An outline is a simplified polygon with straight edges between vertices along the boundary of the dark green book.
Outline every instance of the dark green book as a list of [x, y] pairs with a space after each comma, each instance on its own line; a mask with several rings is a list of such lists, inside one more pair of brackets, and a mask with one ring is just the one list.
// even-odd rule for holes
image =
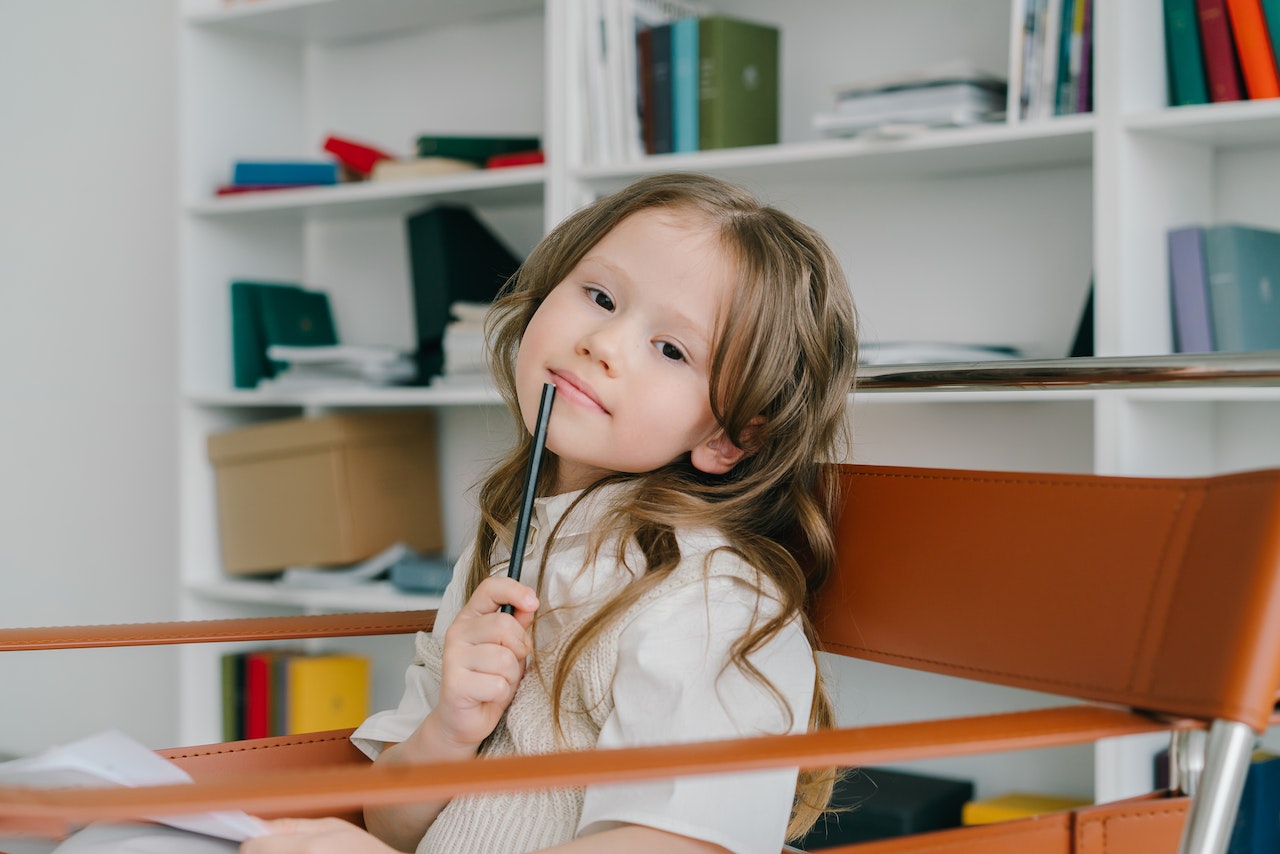
[[1206, 228], [1204, 240], [1205, 265], [1215, 350], [1233, 352], [1280, 349], [1280, 232], [1238, 225], [1220, 225]]
[[327, 294], [308, 290], [292, 284], [237, 281], [231, 284], [231, 306], [233, 378], [235, 388], [255, 388], [261, 379], [275, 376], [276, 366], [266, 357], [266, 349], [273, 344], [305, 346], [332, 345], [338, 342]]
[[417, 138], [417, 157], [446, 157], [473, 162], [483, 167], [491, 156], [541, 149], [541, 141], [539, 137], [506, 135], [489, 136], [477, 135], [422, 135]]
[[837, 781], [831, 803], [833, 811], [824, 814], [796, 847], [804, 852], [955, 827], [961, 824], [964, 804], [973, 798], [974, 786], [971, 781], [872, 767], [846, 770]]
[[699, 54], [698, 146], [702, 150], [743, 146], [776, 144], [779, 139], [779, 30], [775, 27], [721, 15], [700, 18], [698, 30]]
[[1164, 20], [1167, 75], [1170, 106], [1209, 103], [1209, 97], [1200, 36], [1196, 0], [1164, 0]]
[[491, 302], [520, 265], [520, 259], [467, 208], [453, 205], [437, 205], [407, 218], [407, 238], [417, 344], [415, 354], [418, 370], [417, 382], [424, 385], [444, 371], [443, 335], [450, 318], [450, 306], [457, 301], [477, 303]]

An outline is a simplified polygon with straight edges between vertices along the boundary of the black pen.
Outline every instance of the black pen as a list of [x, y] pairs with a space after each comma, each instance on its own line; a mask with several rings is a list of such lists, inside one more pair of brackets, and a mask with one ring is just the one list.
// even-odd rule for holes
[[[519, 581], [527, 542], [538, 476], [541, 465], [550, 415], [557, 386], [551, 383], [545, 383], [541, 394], [540, 405], [527, 467], [508, 570], [508, 577]], [[508, 603], [499, 607], [502, 613], [513, 614], [515, 608]]]

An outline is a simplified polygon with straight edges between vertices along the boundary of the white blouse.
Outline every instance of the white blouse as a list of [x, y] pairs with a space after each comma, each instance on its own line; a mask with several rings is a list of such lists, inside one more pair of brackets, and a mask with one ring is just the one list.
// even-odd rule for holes
[[[735, 667], [725, 667], [733, 644], [756, 622], [773, 612], [775, 604], [732, 575], [717, 575], [677, 587], [641, 610], [619, 634], [617, 665], [612, 689], [613, 709], [598, 734], [598, 748], [699, 741], [807, 730], [814, 678], [813, 654], [797, 622], [791, 623], [751, 657], [751, 661], [791, 707], [786, 710], [773, 693]], [[718, 844], [733, 852], [777, 852], [781, 848], [794, 796], [796, 768], [731, 775], [701, 775], [671, 780], [588, 786], [576, 834], [581, 836], [624, 824], [644, 825]], [[604, 489], [583, 501], [560, 529], [542, 580], [538, 576], [544, 538], [575, 499], [577, 492], [538, 500], [522, 580], [537, 589], [541, 601], [535, 648], [547, 648], [579, 607], [598, 606], [630, 580], [629, 571], [602, 551], [594, 562], [589, 560], [589, 538], [610, 494]], [[352, 741], [372, 758], [387, 744], [405, 740], [423, 720], [438, 697], [438, 669], [414, 664], [406, 670], [404, 694], [397, 709], [372, 714], [353, 734]], [[432, 633], [438, 643], [462, 606], [470, 554], [464, 554], [444, 595]], [[679, 531], [682, 562], [704, 560], [725, 542], [718, 535], [700, 531]], [[714, 559], [740, 559], [720, 550]]]

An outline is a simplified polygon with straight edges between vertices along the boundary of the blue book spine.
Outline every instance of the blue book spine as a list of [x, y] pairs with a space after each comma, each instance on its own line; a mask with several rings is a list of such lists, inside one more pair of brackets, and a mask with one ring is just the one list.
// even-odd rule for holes
[[1205, 238], [1205, 257], [1215, 342], [1219, 351], [1242, 352], [1280, 348], [1280, 232], [1237, 225], [1224, 225], [1207, 228]]
[[672, 132], [674, 152], [693, 152], [698, 150], [699, 140], [699, 45], [698, 18], [687, 17], [673, 21], [671, 36], [672, 96]]
[[233, 183], [237, 185], [301, 185], [336, 184], [338, 180], [338, 166], [335, 162], [317, 161], [238, 161], [234, 163]]
[[1240, 800], [1232, 833], [1227, 848], [1227, 854], [1252, 854], [1280, 851], [1280, 758], [1259, 751], [1250, 763]]
[[1214, 345], [1204, 255], [1204, 228], [1192, 226], [1170, 230], [1168, 236], [1171, 301], [1176, 352], [1193, 353], [1214, 351]]

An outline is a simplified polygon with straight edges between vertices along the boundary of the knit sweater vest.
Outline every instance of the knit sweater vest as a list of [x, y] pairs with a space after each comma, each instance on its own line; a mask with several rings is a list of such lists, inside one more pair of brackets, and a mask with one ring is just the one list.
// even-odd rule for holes
[[[667, 579], [643, 595], [620, 619], [612, 621], [580, 655], [563, 689], [561, 722], [564, 744], [556, 744], [550, 692], [555, 663], [563, 654], [568, 642], [592, 614], [584, 613], [571, 620], [549, 648], [538, 648], [528, 661], [523, 678], [508, 709], [481, 751], [481, 757], [542, 754], [563, 750], [585, 750], [595, 747], [601, 728], [613, 710], [611, 689], [617, 662], [619, 637], [634, 615], [673, 589], [714, 576], [738, 576], [754, 586], [760, 583], [754, 569], [727, 555], [722, 560], [714, 551], [703, 559], [687, 554]], [[583, 806], [585, 789], [579, 788], [458, 795], [444, 808], [417, 847], [417, 854], [516, 854], [561, 844], [574, 838]], [[418, 636], [418, 653], [426, 667], [440, 669], [441, 643], [429, 635]]]

